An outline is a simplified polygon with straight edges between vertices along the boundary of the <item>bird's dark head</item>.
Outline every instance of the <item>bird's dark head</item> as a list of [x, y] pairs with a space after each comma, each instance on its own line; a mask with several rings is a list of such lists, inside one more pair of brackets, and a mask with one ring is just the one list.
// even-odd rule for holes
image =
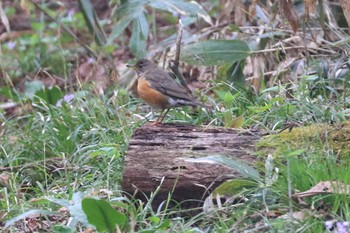
[[141, 59], [134, 65], [128, 65], [126, 66], [133, 69], [138, 73], [142, 73], [148, 71], [150, 68], [155, 67], [156, 67], [156, 64], [151, 61], [147, 59]]

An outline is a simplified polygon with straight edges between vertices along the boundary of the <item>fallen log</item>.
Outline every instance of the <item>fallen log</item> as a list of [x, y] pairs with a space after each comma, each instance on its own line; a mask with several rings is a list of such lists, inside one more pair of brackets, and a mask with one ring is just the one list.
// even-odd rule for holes
[[223, 165], [204, 163], [195, 163], [186, 161], [184, 159], [204, 157], [211, 155], [222, 155], [229, 158], [242, 161], [248, 164], [254, 164], [257, 158], [253, 154], [255, 150], [254, 144], [260, 137], [259, 132], [253, 131], [213, 127], [198, 126], [179, 124], [163, 124], [156, 126], [146, 124], [135, 131], [129, 143], [125, 159], [124, 173], [122, 183], [122, 189], [128, 193], [133, 194], [137, 190], [136, 197], [143, 199], [148, 196], [160, 186], [160, 190], [156, 197], [155, 201], [156, 205], [163, 201], [168, 197], [168, 193], [172, 191], [172, 199], [178, 202], [190, 199], [202, 200], [209, 195], [209, 193], [225, 180], [236, 177], [241, 177], [239, 173], [234, 171]]

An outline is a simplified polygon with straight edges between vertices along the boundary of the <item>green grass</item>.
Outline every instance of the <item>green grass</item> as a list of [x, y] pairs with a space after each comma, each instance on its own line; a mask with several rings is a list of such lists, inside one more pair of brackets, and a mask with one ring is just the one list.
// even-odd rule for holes
[[[1, 167], [9, 167], [10, 180], [13, 185], [8, 190], [10, 198], [1, 200], [1, 206], [12, 212], [19, 212], [23, 210], [22, 204], [34, 197], [50, 196], [62, 192], [67, 194], [82, 190], [92, 190], [104, 187], [110, 190], [118, 190], [122, 172], [123, 156], [133, 128], [137, 125], [131, 118], [126, 122], [126, 115], [131, 114], [123, 102], [119, 102], [119, 97], [115, 96], [112, 100], [116, 105], [111, 104], [104, 100], [93, 96], [88, 98], [84, 97], [76, 97], [71, 104], [64, 104], [61, 108], [51, 105], [47, 105], [44, 101], [20, 118], [6, 119], [4, 124], [6, 132], [2, 140], [0, 155]], [[23, 197], [14, 202], [15, 196], [20, 193]], [[25, 194], [19, 189], [26, 189]], [[49, 160], [53, 157], [57, 160]]]
[[[120, 185], [122, 177], [124, 156], [133, 131], [146, 122], [142, 117], [148, 115], [152, 111], [139, 100], [131, 98], [124, 89], [116, 86], [109, 89], [104, 97], [93, 94], [93, 84], [80, 83], [74, 86], [74, 100], [57, 108], [53, 99], [62, 98], [73, 87], [69, 86], [75, 66], [79, 66], [80, 58], [90, 58], [70, 35], [62, 31], [61, 25], [45, 21], [46, 17], [40, 17], [40, 21], [32, 24], [33, 33], [24, 34], [13, 41], [15, 48], [1, 44], [0, 65], [4, 81], [0, 93], [19, 105], [15, 114], [8, 116], [0, 109], [0, 219], [0, 230], [3, 223], [31, 210], [44, 210], [57, 211], [66, 204], [72, 208], [77, 195], [107, 199], [110, 204], [127, 215], [129, 224], [124, 230], [139, 232], [244, 232], [325, 232], [324, 221], [331, 219], [350, 221], [349, 198], [347, 194], [324, 194], [311, 196], [301, 200], [288, 196], [296, 192], [308, 190], [321, 181], [337, 181], [350, 184], [347, 153], [331, 149], [324, 135], [317, 135], [317, 139], [323, 137], [322, 145], [306, 141], [307, 149], [288, 146], [271, 161], [267, 160], [269, 152], [262, 150], [259, 166], [262, 181], [255, 189], [243, 190], [230, 201], [205, 212], [200, 209], [198, 214], [188, 217], [188, 211], [177, 206], [164, 208], [170, 202], [171, 196], [157, 209], [152, 209], [151, 205], [157, 192], [144, 203], [122, 192]], [[292, 123], [295, 127], [320, 123], [331, 124], [348, 120], [349, 75], [338, 79], [324, 78], [321, 71], [316, 75], [302, 76], [285, 82], [277, 76], [273, 86], [258, 93], [248, 87], [239, 88], [232, 81], [235, 77], [227, 77], [219, 68], [218, 77], [213, 76], [212, 88], [195, 92], [196, 97], [206, 103], [213, 106], [213, 111], [186, 107], [171, 110], [164, 121], [190, 124], [259, 129], [274, 133]], [[14, 91], [14, 83], [43, 68], [50, 74], [58, 75], [65, 81], [64, 90], [50, 90], [46, 88], [39, 94], [37, 82], [28, 82], [22, 91]], [[88, 34], [82, 13], [77, 13], [71, 19], [58, 16], [64, 24], [80, 34], [87, 42], [94, 36]], [[91, 47], [101, 53], [101, 57], [110, 56], [117, 46], [125, 47], [126, 43], [121, 36], [120, 45], [111, 44], [101, 48], [92, 43]], [[17, 232], [25, 224], [21, 221], [10, 226], [9, 232]], [[291, 213], [304, 212], [305, 216], [299, 219], [291, 218]], [[161, 32], [153, 24], [154, 38]], [[172, 24], [164, 33], [172, 32], [176, 27]], [[317, 68], [319, 60], [314, 60], [309, 65]], [[78, 225], [71, 228], [81, 232], [84, 227]], [[35, 98], [33, 94], [40, 95], [42, 99]], [[39, 222], [48, 219], [40, 216]], [[263, 167], [270, 162], [270, 168]], [[63, 219], [70, 218], [67, 213]], [[63, 14], [58, 11], [51, 14]]]
[[[77, 91], [72, 102], [66, 103], [59, 107], [49, 104], [44, 100], [33, 102], [32, 108], [19, 117], [2, 118], [4, 128], [0, 156], [1, 167], [9, 167], [9, 185], [1, 190], [0, 194], [4, 197], [0, 201], [3, 218], [9, 219], [31, 209], [57, 210], [60, 206], [52, 203], [30, 200], [51, 197], [69, 201], [74, 193], [83, 192], [88, 195], [106, 197], [102, 190], [108, 190], [107, 199], [119, 198], [121, 194], [120, 183], [123, 167], [123, 157], [133, 130], [147, 121], [138, 119], [134, 114], [145, 115], [149, 112], [149, 108], [144, 106], [137, 100], [130, 99], [122, 89], [110, 98], [95, 96], [86, 91]], [[256, 226], [258, 230], [294, 230], [301, 229], [305, 232], [312, 232], [323, 228], [324, 219], [333, 218], [345, 221], [349, 219], [349, 201], [346, 195], [330, 194], [306, 198], [304, 205], [288, 198], [288, 191], [306, 191], [320, 181], [335, 180], [348, 183], [350, 178], [345, 164], [339, 164], [331, 149], [323, 152], [317, 151], [313, 154], [305, 154], [289, 157], [289, 163], [276, 163], [275, 166], [279, 168], [278, 179], [271, 185], [259, 188], [246, 193], [231, 204], [227, 204], [209, 213], [201, 213], [190, 218], [176, 214], [185, 210], [173, 209], [155, 211], [150, 208], [151, 201], [138, 207], [137, 201], [130, 198], [125, 204], [129, 206], [127, 213], [131, 213], [139, 230], [154, 230], [160, 227], [178, 232], [200, 232], [204, 231], [227, 232], [235, 229], [246, 230]], [[255, 95], [243, 90], [234, 90], [229, 86], [225, 89], [220, 88], [221, 94], [216, 97], [215, 103], [225, 110], [210, 112], [199, 109], [183, 108], [171, 110], [166, 118], [165, 122], [183, 122], [200, 125], [209, 122], [213, 125], [226, 125], [225, 119], [231, 120], [240, 116], [244, 117], [243, 127], [257, 126], [267, 128], [281, 128], [285, 119], [305, 119], [303, 124], [337, 121], [342, 121], [342, 101], [335, 99], [331, 103], [325, 99], [317, 99], [309, 102], [310, 96], [299, 96], [299, 101], [290, 100], [274, 90], [272, 98], [267, 92], [261, 95]], [[277, 216], [306, 209], [311, 216], [297, 221], [283, 221]], [[272, 210], [280, 213], [274, 217], [269, 215]], [[23, 106], [32, 102], [24, 101]], [[293, 153], [292, 149], [283, 152]], [[293, 186], [288, 186], [289, 181]]]

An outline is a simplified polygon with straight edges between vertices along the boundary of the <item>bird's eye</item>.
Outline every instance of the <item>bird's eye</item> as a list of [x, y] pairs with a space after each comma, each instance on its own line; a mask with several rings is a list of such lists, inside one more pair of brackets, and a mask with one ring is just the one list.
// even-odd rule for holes
[[145, 61], [144, 60], [140, 60], [138, 64], [139, 67], [143, 67], [145, 65]]

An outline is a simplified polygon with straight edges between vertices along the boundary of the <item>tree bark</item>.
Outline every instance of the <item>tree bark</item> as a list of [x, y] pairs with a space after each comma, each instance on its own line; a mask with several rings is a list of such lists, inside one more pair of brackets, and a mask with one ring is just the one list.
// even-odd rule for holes
[[236, 177], [240, 177], [240, 174], [225, 166], [216, 164], [202, 163], [196, 163], [185, 161], [185, 159], [203, 157], [211, 155], [221, 155], [253, 165], [257, 158], [252, 154], [255, 150], [254, 144], [260, 137], [259, 132], [255, 131], [242, 130], [213, 127], [197, 126], [178, 124], [163, 124], [156, 126], [146, 124], [135, 131], [130, 141], [125, 160], [125, 167], [122, 184], [123, 190], [131, 194], [137, 190], [136, 197], [144, 199], [145, 195], [148, 196], [160, 186], [160, 189], [154, 201], [156, 205], [167, 199], [169, 192], [172, 192], [171, 198], [179, 202], [190, 199], [202, 200], [214, 189], [225, 180]]

